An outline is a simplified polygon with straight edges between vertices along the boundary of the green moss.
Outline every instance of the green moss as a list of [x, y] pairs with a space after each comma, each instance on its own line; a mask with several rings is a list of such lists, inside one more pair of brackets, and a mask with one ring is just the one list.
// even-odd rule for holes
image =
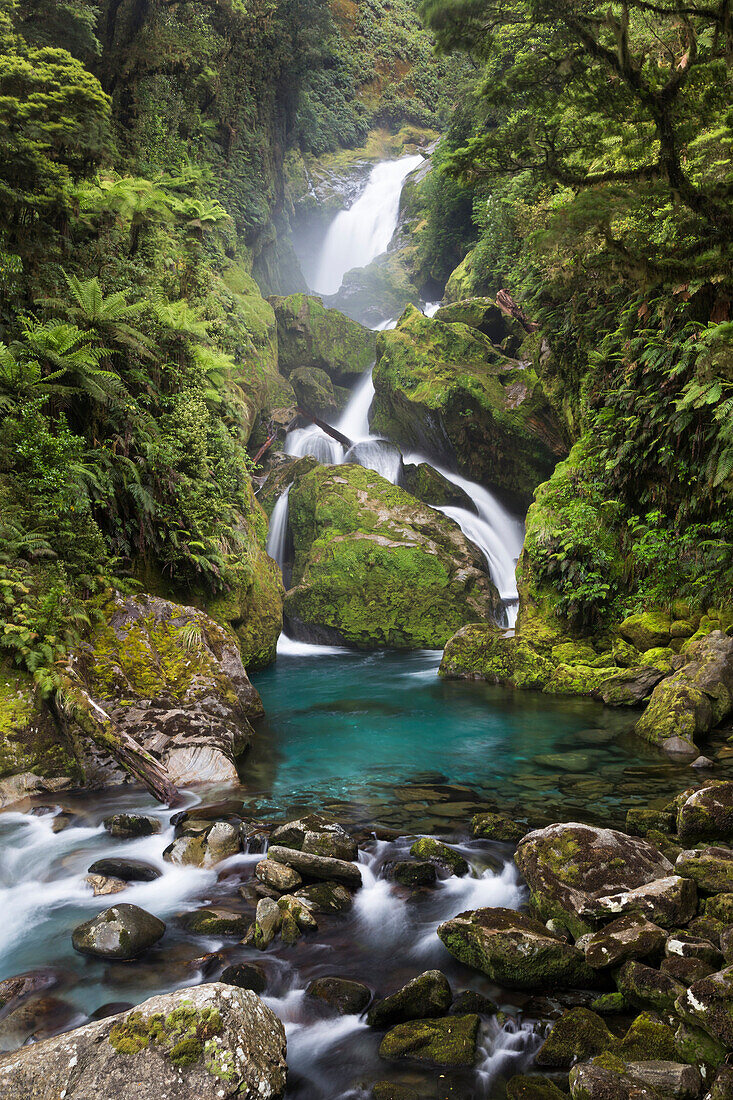
[[568, 1069], [577, 1061], [584, 1061], [614, 1046], [615, 1039], [603, 1020], [593, 1012], [583, 1008], [574, 1008], [564, 1014], [553, 1026], [543, 1045], [537, 1053], [535, 1060], [537, 1066]]
[[200, 1060], [203, 1054], [203, 1047], [201, 1042], [196, 1035], [188, 1035], [176, 1043], [170, 1050], [168, 1055], [172, 1063], [179, 1068], [184, 1068], [194, 1064]]
[[675, 1057], [675, 1037], [671, 1028], [656, 1016], [645, 1012], [636, 1017], [623, 1038], [615, 1048], [615, 1053], [626, 1061], [639, 1061], [652, 1060], [673, 1061]]
[[334, 382], [347, 384], [369, 369], [374, 359], [375, 336], [372, 332], [337, 310], [325, 308], [320, 298], [301, 294], [295, 294], [285, 297], [272, 297], [269, 301], [274, 310], [277, 324], [280, 369], [287, 376], [297, 368], [314, 367], [324, 371]]
[[151, 1045], [160, 1047], [173, 1064], [180, 1069], [193, 1065], [200, 1061], [210, 1040], [221, 1033], [223, 1024], [219, 1010], [214, 1008], [197, 1009], [190, 1003], [185, 1002], [164, 1017], [160, 1012], [147, 1017], [138, 1011], [132, 1012], [112, 1027], [108, 1040], [111, 1046], [120, 1054], [136, 1054]]
[[467, 874], [469, 869], [466, 861], [463, 856], [447, 845], [431, 837], [421, 837], [410, 846], [410, 854], [418, 859], [425, 860], [443, 865], [451, 869], [454, 874], [461, 875]]
[[385, 1035], [379, 1049], [380, 1057], [387, 1059], [409, 1058], [416, 1061], [442, 1066], [474, 1065], [476, 1057], [476, 1045], [480, 1020], [477, 1015], [466, 1015], [427, 1020], [417, 1020], [397, 1025]]
[[533, 690], [543, 690], [550, 681], [553, 674], [552, 662], [520, 638], [506, 636], [502, 630], [490, 625], [472, 624], [460, 630], [447, 642], [440, 668], [440, 676], [449, 679], [476, 679]]
[[47, 778], [65, 776], [81, 779], [81, 771], [72, 747], [38, 697], [32, 677], [28, 672], [0, 662], [0, 777], [28, 772]]

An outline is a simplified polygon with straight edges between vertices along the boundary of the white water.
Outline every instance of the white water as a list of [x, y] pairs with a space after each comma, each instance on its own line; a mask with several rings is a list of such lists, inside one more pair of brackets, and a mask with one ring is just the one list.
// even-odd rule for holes
[[366, 266], [387, 250], [396, 228], [402, 187], [408, 175], [423, 162], [423, 157], [418, 154], [380, 163], [373, 168], [363, 193], [350, 208], [337, 214], [327, 233], [313, 280], [313, 290], [319, 294], [330, 295], [338, 292], [347, 271]]
[[275, 503], [270, 519], [266, 544], [266, 551], [283, 570], [286, 547], [288, 522], [290, 485], [288, 486]]

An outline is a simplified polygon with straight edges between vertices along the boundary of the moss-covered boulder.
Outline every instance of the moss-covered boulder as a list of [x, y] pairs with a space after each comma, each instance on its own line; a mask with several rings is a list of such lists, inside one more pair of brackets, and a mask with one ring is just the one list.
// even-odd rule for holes
[[486, 839], [517, 843], [531, 830], [525, 825], [495, 812], [486, 812], [473, 816], [471, 823], [471, 829], [474, 836]]
[[618, 965], [628, 958], [645, 958], [652, 955], [661, 955], [667, 936], [665, 930], [649, 921], [643, 915], [631, 913], [620, 917], [592, 935], [584, 947], [586, 962], [595, 969], [605, 969]]
[[537, 1053], [535, 1061], [538, 1066], [549, 1068], [568, 1069], [577, 1061], [584, 1061], [614, 1046], [616, 1039], [603, 1020], [593, 1012], [579, 1006], [566, 1012], [553, 1024], [552, 1029]]
[[463, 508], [476, 514], [476, 504], [463, 489], [456, 485], [428, 463], [422, 462], [417, 464], [404, 464], [401, 484], [413, 497], [433, 507], [441, 507], [450, 506]]
[[319, 368], [306, 366], [294, 369], [290, 376], [290, 381], [295, 391], [298, 407], [303, 413], [328, 420], [336, 416], [346, 403], [348, 392], [344, 387], [334, 387], [329, 375]]
[[[54, 780], [59, 780], [59, 789], [73, 781], [81, 782], [83, 774], [73, 743], [59, 726], [49, 708], [44, 705], [30, 674], [7, 663], [0, 663], [0, 780], [9, 779], [0, 786], [0, 805], [6, 805], [32, 794], [54, 789]], [[44, 780], [51, 781], [50, 787]]]
[[687, 990], [680, 990], [675, 1007], [679, 1015], [711, 1036], [728, 1050], [733, 1050], [733, 967], [728, 967], [693, 983]]
[[516, 638], [509, 637], [500, 629], [490, 624], [473, 623], [458, 630], [447, 642], [439, 671], [440, 676], [446, 679], [480, 680], [532, 690], [543, 690], [552, 678], [554, 669], [548, 657], [543, 656], [532, 646]]
[[[102, 620], [92, 632], [79, 654], [79, 665], [92, 698], [117, 728], [160, 760], [172, 782], [181, 785], [211, 780], [236, 782], [235, 758], [246, 748], [253, 733], [248, 719], [263, 714], [261, 700], [246, 675], [235, 636], [201, 611], [150, 596], [123, 597], [114, 593], [100, 605]], [[123, 777], [114, 761], [90, 749], [85, 769], [88, 782], [119, 782]]]
[[684, 797], [679, 800], [677, 811], [677, 832], [684, 843], [693, 844], [702, 841], [733, 840], [733, 782], [714, 782], [706, 784], [696, 791], [686, 792]]
[[650, 1008], [661, 1013], [673, 1012], [678, 998], [684, 991], [684, 987], [671, 976], [635, 960], [630, 960], [623, 965], [616, 975], [618, 989], [629, 1003], [639, 1008]]
[[678, 1057], [674, 1030], [655, 1013], [643, 1012], [634, 1019], [621, 1041], [615, 1044], [615, 1052], [626, 1061], [674, 1060]]
[[448, 950], [462, 962], [484, 973], [495, 983], [509, 988], [526, 989], [576, 986], [594, 982], [594, 975], [580, 950], [553, 934], [540, 922], [524, 914], [502, 908], [482, 909], [461, 913], [438, 927], [438, 935]]
[[545, 919], [560, 918], [580, 934], [588, 930], [588, 924], [580, 915], [585, 905], [593, 899], [610, 895], [618, 891], [630, 890], [672, 874], [672, 864], [645, 839], [631, 837], [612, 829], [598, 828], [580, 823], [553, 824], [528, 834], [519, 844], [514, 860], [529, 884], [534, 910]]
[[700, 1028], [684, 1022], [679, 1025], [674, 1035], [675, 1055], [678, 1060], [705, 1068], [709, 1079], [713, 1070], [724, 1062], [727, 1052], [725, 1047]]
[[460, 323], [478, 331], [489, 338], [492, 344], [510, 356], [515, 356], [527, 336], [526, 329], [514, 318], [501, 309], [494, 299], [486, 297], [473, 297], [442, 305], [434, 315], [435, 319], [446, 324]]
[[669, 616], [662, 612], [644, 612], [627, 617], [618, 627], [618, 631], [622, 638], [642, 652], [658, 647], [664, 647], [668, 645], [671, 636], [670, 632], [671, 624]]
[[285, 615], [289, 633], [300, 639], [350, 645], [364, 649], [388, 646], [401, 649], [442, 646], [461, 625], [480, 619], [489, 619], [499, 612], [500, 599], [488, 575], [482, 555], [451, 520], [417, 501], [370, 469], [352, 465], [317, 468], [297, 480], [290, 492], [290, 521], [294, 545], [293, 587], [285, 597]]
[[353, 384], [355, 378], [369, 369], [375, 358], [375, 334], [336, 309], [327, 309], [320, 298], [301, 294], [294, 294], [286, 297], [270, 297], [269, 302], [274, 310], [277, 323], [280, 371], [288, 377], [296, 368], [309, 367], [324, 371], [335, 384], [347, 386]]
[[364, 1011], [371, 999], [371, 993], [367, 986], [359, 982], [335, 976], [317, 978], [310, 982], [306, 989], [306, 995], [319, 1001], [334, 1009], [341, 1015], [354, 1014], [359, 1014]]
[[478, 1034], [480, 1021], [477, 1015], [451, 1016], [439, 1019], [415, 1020], [397, 1025], [385, 1035], [379, 1049], [380, 1057], [389, 1060], [407, 1059], [437, 1066], [472, 1066], [476, 1063]]
[[418, 839], [411, 845], [410, 854], [418, 859], [430, 861], [449, 873], [455, 875], [466, 875], [470, 869], [466, 860], [458, 851], [433, 837], [426, 836]]
[[686, 651], [687, 661], [679, 670], [663, 680], [655, 687], [648, 707], [636, 725], [636, 732], [646, 740], [676, 755], [694, 759], [698, 754], [697, 740], [722, 721], [733, 709], [733, 639], [718, 629], [690, 644]]
[[452, 999], [450, 984], [445, 976], [438, 969], [418, 975], [393, 994], [375, 1003], [370, 1010], [366, 1021], [371, 1027], [385, 1028], [411, 1020], [443, 1016], [450, 1007]]
[[0, 1093], [5, 1100], [50, 1100], [108, 1100], [112, 1095], [122, 1099], [142, 1095], [176, 1100], [214, 1100], [245, 1096], [281, 1100], [286, 1084], [285, 1035], [282, 1024], [253, 992], [214, 982], [150, 998], [129, 1011], [97, 1021], [25, 1047], [0, 1059]]
[[519, 505], [528, 505], [537, 486], [548, 478], [559, 456], [565, 452], [564, 438], [533, 371], [522, 367], [496, 349], [488, 337], [464, 324], [447, 324], [424, 316], [416, 307], [408, 307], [395, 330], [380, 333], [377, 344], [378, 361], [374, 371], [375, 397], [372, 407], [372, 428], [412, 450], [434, 455]]
[[642, 914], [654, 923], [666, 929], [672, 929], [686, 924], [694, 915], [697, 909], [697, 890], [693, 880], [677, 875], [669, 875], [631, 889], [621, 889], [608, 894], [597, 894], [585, 900], [579, 911], [581, 917], [594, 921], [605, 921], [624, 914]]
[[678, 874], [693, 880], [701, 891], [708, 893], [716, 893], [733, 892], [733, 851], [729, 848], [712, 847], [701, 850], [696, 849], [682, 851], [676, 860], [675, 869]]
[[507, 1082], [506, 1091], [507, 1100], [567, 1100], [567, 1093], [562, 1092], [555, 1083], [544, 1077], [536, 1074], [516, 1075]]

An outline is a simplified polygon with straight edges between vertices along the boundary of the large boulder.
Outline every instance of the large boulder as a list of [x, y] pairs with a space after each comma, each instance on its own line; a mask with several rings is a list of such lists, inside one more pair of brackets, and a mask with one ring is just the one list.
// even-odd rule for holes
[[367, 1019], [370, 1026], [384, 1028], [411, 1020], [442, 1016], [447, 1013], [451, 1005], [452, 997], [450, 985], [446, 977], [439, 971], [435, 970], [426, 972], [412, 979], [403, 987], [391, 995], [375, 1003], [370, 1010]]
[[575, 986], [594, 983], [594, 976], [580, 950], [556, 936], [541, 923], [525, 914], [502, 908], [484, 908], [459, 914], [438, 927], [438, 936], [449, 951], [463, 963], [483, 972], [496, 984], [510, 988], [527, 989]]
[[666, 929], [676, 928], [687, 923], [694, 916], [697, 909], [697, 890], [694, 881], [677, 875], [653, 880], [633, 889], [621, 889], [609, 894], [590, 897], [583, 903], [579, 911], [579, 916], [593, 920], [607, 920], [626, 914], [642, 914], [654, 923]]
[[681, 669], [664, 679], [655, 687], [648, 706], [636, 725], [636, 732], [646, 740], [675, 755], [695, 758], [699, 753], [696, 741], [711, 729], [720, 724], [733, 709], [733, 638], [716, 629], [709, 634], [692, 642], [687, 650], [688, 661]]
[[173, 1100], [225, 1100], [237, 1097], [256, 1097], [260, 1100], [277, 1100], [283, 1095], [286, 1081], [285, 1036], [281, 1022], [252, 992], [218, 982], [150, 998], [134, 1009], [22, 1048], [0, 1059], [0, 1096], [5, 1100], [110, 1100], [148, 1100], [149, 1096]]
[[30, 673], [15, 667], [8, 662], [0, 661], [0, 808], [36, 794], [51, 793], [71, 785], [72, 781], [82, 782], [82, 774], [72, 740], [67, 738], [59, 728], [49, 707], [45, 705]]
[[375, 359], [375, 333], [335, 309], [325, 309], [321, 298], [300, 294], [294, 294], [285, 297], [271, 296], [268, 301], [274, 309], [277, 325], [280, 370], [288, 377], [296, 368], [311, 367], [324, 371], [332, 381], [343, 386], [353, 384], [355, 378], [369, 369]]
[[682, 842], [693, 844], [703, 840], [712, 841], [718, 840], [729, 841], [733, 839], [733, 782], [715, 782], [707, 784], [695, 791], [686, 792], [685, 796], [679, 799], [677, 813], [677, 831]]
[[377, 363], [374, 373], [375, 393], [371, 421], [373, 429], [406, 447], [437, 458], [522, 506], [530, 504], [535, 487], [548, 478], [559, 456], [566, 452], [564, 437], [532, 368], [509, 357], [481, 332], [462, 323], [449, 323], [425, 317], [415, 306], [408, 306], [395, 330], [380, 333], [377, 343]]
[[438, 1066], [474, 1066], [477, 1055], [477, 1044], [480, 1021], [477, 1014], [462, 1016], [453, 1016], [436, 1019], [415, 1020], [397, 1025], [386, 1034], [380, 1045], [379, 1052], [381, 1057], [390, 1060], [406, 1059]]
[[[115, 593], [102, 605], [103, 622], [96, 626], [80, 654], [79, 663], [95, 704], [103, 710], [119, 731], [128, 735], [160, 761], [173, 783], [179, 786], [206, 781], [238, 781], [235, 761], [249, 743], [253, 733], [249, 719], [263, 713], [261, 700], [246, 674], [235, 635], [201, 611], [148, 595], [125, 597]], [[87, 770], [87, 780], [103, 783], [120, 781], [124, 775], [118, 765], [94, 749]]]
[[482, 555], [451, 519], [420, 503], [370, 469], [351, 465], [316, 468], [297, 480], [290, 492], [290, 520], [295, 550], [292, 589], [286, 594], [285, 613], [289, 633], [302, 639], [367, 649], [386, 646], [397, 648], [439, 647], [463, 624], [478, 619], [492, 619], [502, 607]]
[[578, 931], [584, 931], [584, 923], [579, 913], [592, 900], [639, 887], [672, 874], [673, 868], [668, 859], [645, 839], [630, 836], [612, 829], [600, 828], [579, 823], [553, 824], [528, 834], [519, 844], [515, 859], [529, 886], [535, 911], [545, 919], [559, 918]]
[[83, 954], [106, 959], [128, 960], [136, 958], [161, 939], [165, 932], [166, 924], [153, 915], [133, 904], [120, 903], [105, 910], [75, 928], [72, 934], [72, 944], [77, 951]]
[[733, 965], [696, 981], [685, 990], [681, 990], [675, 1006], [678, 1014], [707, 1033], [729, 1050], [733, 1050]]

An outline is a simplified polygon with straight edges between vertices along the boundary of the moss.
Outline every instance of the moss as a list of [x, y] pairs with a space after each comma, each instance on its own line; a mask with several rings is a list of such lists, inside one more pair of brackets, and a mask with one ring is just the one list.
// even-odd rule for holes
[[639, 1061], [652, 1060], [673, 1061], [675, 1057], [675, 1037], [671, 1028], [656, 1016], [645, 1012], [636, 1017], [623, 1038], [615, 1048], [615, 1052], [626, 1061]]
[[464, 875], [468, 873], [468, 865], [464, 857], [447, 845], [431, 837], [421, 837], [410, 846], [410, 854], [415, 858], [437, 863], [448, 868], [456, 875]]
[[37, 695], [32, 676], [24, 671], [0, 662], [0, 777], [28, 772], [47, 778], [65, 776], [81, 780], [81, 769], [72, 747], [57, 726], [47, 708], [43, 707]]
[[324, 371], [335, 383], [346, 384], [369, 369], [374, 359], [375, 336], [372, 332], [337, 310], [325, 308], [320, 298], [300, 293], [288, 296], [270, 298], [277, 322], [280, 370], [287, 375], [297, 368], [314, 367]]
[[569, 1069], [577, 1060], [584, 1061], [614, 1046], [615, 1039], [603, 1020], [593, 1012], [583, 1008], [575, 1008], [568, 1011], [555, 1023], [535, 1059], [537, 1065], [543, 1067]]
[[180, 1069], [193, 1065], [200, 1061], [210, 1040], [221, 1033], [223, 1024], [219, 1010], [214, 1008], [197, 1009], [190, 1002], [185, 1002], [164, 1017], [160, 1012], [147, 1017], [138, 1011], [131, 1012], [112, 1027], [107, 1041], [120, 1054], [136, 1054], [151, 1045], [160, 1047], [173, 1064]]
[[513, 686], [524, 689], [541, 690], [549, 683], [553, 673], [552, 663], [520, 638], [506, 636], [500, 629], [490, 625], [470, 624], [459, 631], [447, 642], [440, 668], [440, 676], [449, 679], [472, 679]]
[[724, 1062], [727, 1052], [724, 1046], [709, 1035], [703, 1030], [687, 1023], [681, 1023], [674, 1036], [674, 1057], [678, 1060], [693, 1065], [715, 1069]]
[[372, 407], [372, 428], [410, 448], [430, 453], [441, 436], [463, 473], [526, 505], [531, 501], [535, 488], [549, 476], [565, 445], [533, 370], [516, 371], [516, 363], [497, 351], [488, 336], [461, 323], [447, 324], [425, 317], [415, 306], [408, 306], [395, 330], [380, 333], [377, 343], [377, 364], [374, 371], [375, 397]]
[[618, 631], [622, 638], [634, 646], [641, 652], [667, 646], [671, 637], [670, 633], [671, 623], [668, 614], [660, 611], [650, 611], [632, 615], [623, 620], [618, 627]]
[[385, 1035], [379, 1049], [380, 1057], [387, 1059], [409, 1058], [416, 1061], [442, 1066], [474, 1065], [476, 1058], [476, 1046], [480, 1021], [477, 1014], [436, 1019], [411, 1021], [397, 1025]]
[[203, 1054], [203, 1047], [201, 1042], [196, 1035], [188, 1035], [173, 1045], [168, 1055], [172, 1063], [179, 1068], [183, 1068], [194, 1064], [200, 1060]]

